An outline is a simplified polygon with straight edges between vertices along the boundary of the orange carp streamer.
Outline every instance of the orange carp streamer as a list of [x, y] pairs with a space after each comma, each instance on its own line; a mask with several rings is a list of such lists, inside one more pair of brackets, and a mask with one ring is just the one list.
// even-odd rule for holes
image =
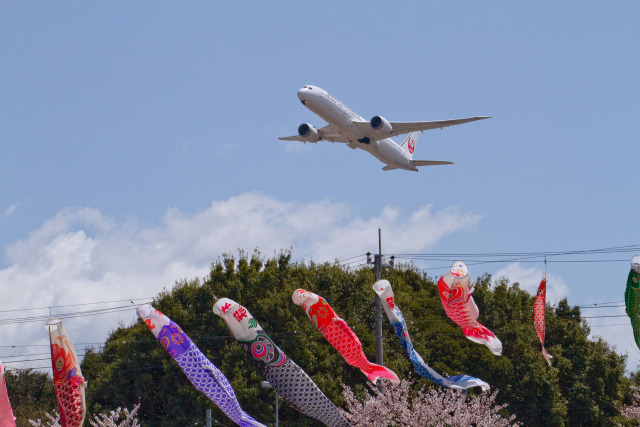
[[486, 345], [494, 355], [501, 355], [502, 349], [502, 343], [491, 331], [476, 320], [479, 315], [479, 310], [473, 299], [472, 295], [475, 286], [475, 282], [469, 285], [469, 275], [467, 266], [462, 261], [457, 261], [452, 266], [448, 272], [440, 278], [437, 285], [443, 307], [448, 317], [461, 327], [464, 334], [469, 340]]
[[86, 382], [82, 376], [77, 355], [72, 343], [67, 334], [62, 319], [53, 319], [46, 322], [45, 326], [49, 331], [51, 347], [51, 353], [54, 383], [60, 416], [60, 426], [65, 427], [82, 427], [86, 414], [85, 393]]
[[369, 362], [364, 353], [360, 341], [344, 320], [339, 317], [325, 300], [321, 296], [303, 289], [297, 289], [292, 296], [293, 302], [303, 308], [316, 327], [330, 344], [343, 356], [347, 363], [360, 369], [372, 383], [376, 384], [378, 378], [385, 378], [390, 380], [395, 384], [399, 384], [399, 377], [388, 368]]
[[537, 335], [540, 340], [542, 347], [542, 355], [547, 362], [551, 367], [551, 360], [552, 356], [547, 353], [544, 347], [545, 339], [545, 326], [546, 286], [547, 282], [545, 274], [539, 285], [534, 303], [534, 325]]

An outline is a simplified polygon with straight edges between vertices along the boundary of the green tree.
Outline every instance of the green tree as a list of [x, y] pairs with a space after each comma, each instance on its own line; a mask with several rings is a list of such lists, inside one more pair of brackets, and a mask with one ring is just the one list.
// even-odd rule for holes
[[46, 412], [52, 413], [57, 409], [57, 405], [52, 376], [48, 374], [33, 370], [28, 369], [26, 370], [9, 370], [5, 371], [5, 380], [18, 427], [26, 426], [30, 426], [28, 420], [46, 419]]
[[[468, 374], [486, 380], [497, 393], [496, 403], [509, 405], [502, 410], [504, 417], [514, 414], [523, 425], [608, 425], [614, 423], [626, 389], [624, 375], [625, 357], [617, 354], [601, 339], [589, 340], [589, 330], [577, 307], [570, 308], [566, 300], [546, 309], [547, 329], [546, 349], [555, 357], [551, 368], [541, 356], [540, 345], [533, 327], [533, 297], [506, 279], [494, 280], [486, 274], [478, 278], [474, 297], [480, 309], [479, 321], [491, 329], [503, 342], [503, 356], [495, 357], [486, 347], [467, 340], [459, 327], [446, 317], [434, 281], [409, 264], [383, 269], [383, 275], [393, 286], [397, 304], [401, 307], [416, 349], [430, 366], [445, 375]], [[180, 325], [202, 351], [229, 379], [244, 410], [263, 423], [272, 423], [275, 408], [273, 391], [259, 386], [263, 379], [231, 335], [223, 321], [211, 312], [216, 298], [228, 297], [244, 305], [283, 351], [309, 374], [323, 392], [339, 407], [343, 406], [342, 384], [348, 385], [357, 396], [364, 396], [367, 380], [359, 370], [348, 365], [315, 328], [301, 309], [290, 300], [293, 290], [303, 288], [323, 296], [359, 337], [371, 361], [375, 355], [373, 271], [369, 268], [349, 269], [330, 263], [292, 263], [289, 250], [265, 261], [257, 251], [249, 257], [242, 250], [237, 258], [228, 254], [212, 264], [208, 277], [180, 282], [159, 295], [152, 304]], [[206, 408], [213, 408], [215, 419], [228, 423], [226, 416], [195, 388], [142, 323], [113, 330], [102, 349], [88, 351], [81, 367], [88, 381], [87, 400], [90, 411], [96, 413], [122, 406], [130, 407], [141, 402], [139, 417], [144, 426], [187, 425], [203, 420]], [[415, 375], [410, 363], [387, 321], [383, 319], [384, 363], [402, 378], [412, 378], [415, 388], [438, 387]], [[284, 403], [280, 413], [282, 426], [318, 425]]]

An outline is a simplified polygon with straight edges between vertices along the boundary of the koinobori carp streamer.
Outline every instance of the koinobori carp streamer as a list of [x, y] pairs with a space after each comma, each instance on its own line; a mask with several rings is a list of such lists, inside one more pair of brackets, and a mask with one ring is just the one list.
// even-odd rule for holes
[[146, 325], [162, 345], [178, 364], [193, 385], [210, 399], [233, 421], [237, 424], [244, 427], [265, 427], [242, 410], [231, 385], [222, 372], [210, 361], [204, 355], [176, 323], [159, 311], [146, 303], [137, 308], [137, 315]]
[[546, 286], [547, 282], [545, 273], [539, 285], [534, 303], [534, 327], [542, 346], [541, 351], [544, 358], [551, 367], [551, 360], [552, 356], [547, 353], [544, 346], [545, 342], [545, 318], [546, 296]]
[[473, 299], [472, 294], [476, 283], [469, 284], [469, 274], [467, 266], [462, 261], [457, 261], [452, 266], [448, 272], [440, 278], [437, 285], [443, 307], [448, 317], [461, 327], [464, 334], [469, 340], [486, 345], [493, 354], [497, 355], [501, 355], [502, 349], [502, 342], [495, 336], [493, 332], [478, 322], [479, 310]]
[[324, 298], [312, 292], [301, 289], [297, 289], [292, 296], [293, 302], [303, 308], [316, 327], [330, 344], [341, 354], [348, 364], [358, 368], [366, 375], [369, 380], [375, 384], [379, 378], [385, 378], [390, 380], [395, 384], [399, 384], [399, 377], [388, 368], [369, 362], [363, 351], [361, 342], [345, 321], [338, 316]]
[[304, 414], [321, 422], [330, 427], [346, 427], [350, 424], [337, 408], [322, 392], [308, 375], [276, 345], [264, 331], [246, 308], [231, 299], [221, 298], [215, 303], [213, 311], [225, 321], [234, 336], [263, 376], [271, 385], [279, 396], [283, 398], [288, 404]]
[[62, 320], [58, 319], [51, 319], [45, 323], [50, 338], [54, 385], [60, 414], [60, 426], [65, 427], [82, 427], [86, 414], [85, 393], [86, 383], [82, 375], [77, 354], [71, 340], [68, 336]]
[[0, 363], [0, 427], [16, 427], [15, 421], [15, 417], [12, 410], [6, 386], [4, 372], [4, 368], [1, 361]]
[[640, 349], [640, 256], [636, 255], [631, 258], [631, 268], [629, 272], [625, 293], [625, 300], [626, 312], [630, 319], [636, 344]]
[[379, 297], [389, 320], [404, 349], [413, 365], [416, 373], [432, 382], [449, 388], [461, 390], [478, 386], [485, 390], [490, 388], [489, 384], [477, 378], [467, 375], [460, 375], [443, 377], [425, 363], [421, 356], [415, 350], [411, 341], [405, 319], [396, 302], [393, 290], [388, 280], [379, 280], [374, 283], [373, 288]]

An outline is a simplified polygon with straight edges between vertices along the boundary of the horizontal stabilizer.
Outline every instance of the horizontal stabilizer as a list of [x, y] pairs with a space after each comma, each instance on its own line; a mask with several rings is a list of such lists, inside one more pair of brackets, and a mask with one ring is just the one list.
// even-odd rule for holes
[[398, 167], [393, 165], [388, 165], [384, 167], [383, 166], [382, 170], [387, 171], [389, 170], [398, 169]]
[[453, 164], [453, 162], [445, 161], [440, 161], [420, 160], [411, 160], [411, 164], [415, 166], [425, 166], [440, 165], [444, 165]]

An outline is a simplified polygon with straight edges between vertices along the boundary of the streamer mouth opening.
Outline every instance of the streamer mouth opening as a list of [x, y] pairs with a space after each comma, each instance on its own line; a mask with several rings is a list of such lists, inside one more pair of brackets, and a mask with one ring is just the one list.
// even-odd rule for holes
[[456, 261], [451, 267], [450, 269], [450, 273], [454, 276], [459, 278], [467, 276], [468, 272], [468, 268], [464, 262], [460, 261]]
[[298, 305], [302, 305], [308, 298], [311, 294], [312, 293], [303, 289], [297, 289], [292, 295], [292, 299], [295, 304]]
[[385, 290], [386, 288], [390, 287], [390, 283], [389, 281], [385, 279], [382, 279], [375, 282], [373, 287], [375, 292], [381, 292]]
[[143, 319], [148, 318], [151, 314], [151, 306], [147, 304], [141, 304], [136, 310], [136, 314], [137, 314], [139, 318]]
[[51, 318], [44, 323], [45, 327], [48, 331], [50, 333], [60, 328], [60, 325], [62, 325], [62, 320], [58, 318]]

